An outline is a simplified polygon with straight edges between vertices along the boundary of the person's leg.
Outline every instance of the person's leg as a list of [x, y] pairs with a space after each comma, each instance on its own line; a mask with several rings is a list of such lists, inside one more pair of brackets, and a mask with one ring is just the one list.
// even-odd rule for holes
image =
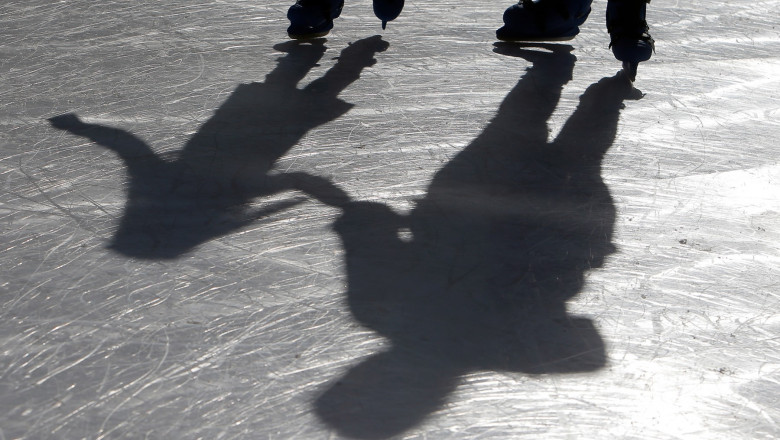
[[590, 13], [592, 0], [522, 0], [505, 11], [503, 18], [505, 25], [497, 30], [497, 39], [505, 41], [562, 41], [569, 40], [579, 33], [579, 26], [584, 23]]
[[646, 21], [646, 5], [650, 0], [609, 0], [607, 6], [607, 28], [611, 38], [610, 47], [616, 59], [623, 62], [633, 81], [638, 63], [650, 59], [654, 50], [654, 41], [649, 33], [649, 27]]

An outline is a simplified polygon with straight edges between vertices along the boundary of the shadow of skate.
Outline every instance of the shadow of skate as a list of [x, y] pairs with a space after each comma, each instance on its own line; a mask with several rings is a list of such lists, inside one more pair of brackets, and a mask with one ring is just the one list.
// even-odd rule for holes
[[401, 216], [380, 203], [354, 202], [341, 205], [343, 214], [334, 227], [342, 238], [346, 254], [349, 308], [359, 322], [390, 340], [389, 348], [362, 361], [326, 389], [314, 404], [320, 417], [344, 436], [364, 439], [393, 437], [416, 425], [442, 407], [465, 373], [488, 370], [534, 374], [595, 371], [605, 365], [604, 343], [590, 320], [567, 315], [566, 302], [582, 290], [586, 270], [600, 267], [614, 248], [611, 241], [616, 209], [600, 174], [601, 159], [615, 139], [620, 108], [631, 93], [620, 77], [606, 78], [586, 89], [577, 108], [555, 140], [548, 140], [547, 122], [559, 100], [563, 86], [570, 80], [575, 62], [571, 46], [551, 45], [535, 50], [517, 46], [497, 48], [498, 53], [525, 58], [533, 64], [501, 104], [497, 114], [481, 134], [434, 176], [427, 193], [408, 216]]
[[338, 98], [339, 93], [360, 77], [361, 70], [375, 63], [374, 55], [389, 47], [378, 35], [355, 42], [343, 50], [336, 64], [324, 75], [301, 89], [296, 86], [318, 62], [327, 50], [324, 39], [301, 42], [292, 41], [276, 45], [276, 49], [286, 53], [263, 83], [241, 84], [174, 157], [161, 157], [139, 138], [129, 132], [101, 125], [84, 123], [74, 113], [50, 118], [52, 126], [86, 138], [117, 153], [125, 163], [129, 177], [126, 207], [109, 247], [124, 255], [148, 259], [172, 259], [184, 254], [203, 243], [235, 231], [262, 217], [299, 203], [302, 199], [292, 198], [257, 209], [246, 208], [250, 201], [299, 186], [316, 186], [319, 178], [303, 174], [271, 174], [274, 163], [296, 145], [309, 130], [334, 120], [348, 112], [352, 106]]

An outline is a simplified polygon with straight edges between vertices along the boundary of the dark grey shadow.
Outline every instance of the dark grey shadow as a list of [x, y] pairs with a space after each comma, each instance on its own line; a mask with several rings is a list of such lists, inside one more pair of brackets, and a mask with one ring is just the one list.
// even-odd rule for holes
[[346, 252], [349, 309], [360, 323], [389, 339], [389, 348], [364, 360], [326, 388], [314, 404], [318, 416], [343, 436], [368, 439], [393, 437], [413, 427], [444, 405], [464, 374], [484, 370], [536, 374], [586, 372], [605, 366], [604, 343], [590, 319], [568, 315], [565, 302], [582, 291], [585, 271], [599, 267], [614, 249], [611, 240], [616, 210], [600, 172], [602, 157], [614, 141], [622, 101], [638, 97], [621, 76], [604, 79], [586, 89], [576, 110], [555, 140], [548, 140], [547, 122], [572, 74], [575, 59], [569, 46], [550, 45], [537, 48], [498, 44], [497, 52], [526, 59], [533, 64], [503, 101], [496, 116], [481, 135], [436, 174], [426, 195], [409, 215], [399, 215], [381, 203], [355, 202], [329, 180], [304, 173], [272, 174], [273, 165], [311, 129], [340, 117], [352, 107], [337, 95], [360, 76], [362, 69], [374, 64], [374, 54], [388, 47], [378, 36], [356, 42], [342, 52], [337, 65], [304, 89], [296, 86], [325, 53], [324, 41], [284, 43], [276, 47], [287, 52], [265, 82], [240, 85], [175, 158], [160, 157], [138, 138], [126, 131], [80, 121], [74, 114], [51, 118], [51, 124], [116, 151], [126, 164], [130, 179], [126, 209], [110, 247], [126, 255], [154, 259], [175, 258], [207, 241], [236, 230], [268, 214], [297, 203], [297, 198], [254, 211], [246, 205], [256, 198], [294, 189], [343, 210], [335, 226]]
[[84, 123], [74, 113], [50, 118], [52, 126], [86, 138], [117, 153], [125, 163], [129, 177], [126, 206], [110, 247], [124, 255], [148, 259], [169, 259], [178, 257], [205, 242], [235, 231], [260, 218], [300, 202], [302, 198], [293, 198], [258, 209], [248, 209], [247, 204], [255, 199], [302, 185], [322, 193], [327, 189], [316, 189], [320, 178], [303, 174], [270, 174], [275, 162], [297, 144], [309, 130], [334, 120], [348, 112], [352, 105], [338, 98], [339, 93], [360, 77], [361, 70], [375, 63], [374, 55], [389, 47], [378, 35], [352, 43], [342, 51], [336, 64], [324, 75], [301, 89], [296, 86], [320, 60], [327, 50], [323, 39], [303, 43], [294, 41], [280, 44], [274, 48], [287, 53], [264, 81], [240, 85], [174, 157], [161, 157], [139, 138], [126, 131], [101, 125]]
[[533, 63], [502, 103], [494, 119], [477, 138], [436, 174], [427, 192], [408, 216], [399, 215], [380, 203], [352, 202], [340, 206], [344, 213], [335, 225], [346, 250], [349, 308], [359, 322], [390, 340], [389, 348], [360, 362], [326, 389], [314, 404], [320, 417], [342, 435], [361, 439], [388, 438], [402, 433], [442, 407], [464, 374], [484, 370], [534, 374], [588, 372], [605, 366], [604, 343], [590, 319], [567, 315], [566, 302], [582, 290], [585, 271], [602, 266], [605, 258], [615, 250], [611, 241], [615, 216], [613, 201], [600, 173], [602, 157], [613, 143], [623, 100], [638, 97], [622, 76], [603, 79], [586, 90], [577, 108], [554, 141], [548, 140], [547, 122], [559, 100], [563, 86], [571, 79], [575, 60], [570, 46], [550, 45], [535, 49], [514, 45], [498, 45], [495, 51]]

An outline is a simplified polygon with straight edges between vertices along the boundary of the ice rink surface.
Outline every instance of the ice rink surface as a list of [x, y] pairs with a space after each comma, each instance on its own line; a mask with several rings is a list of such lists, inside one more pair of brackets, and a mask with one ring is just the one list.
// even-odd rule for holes
[[328, 38], [304, 44], [288, 41], [285, 14], [291, 0], [142, 1], [4, 0], [0, 10], [0, 439], [322, 439], [341, 438], [486, 439], [772, 439], [780, 437], [780, 96], [780, 1], [655, 0], [647, 11], [658, 53], [640, 66], [635, 91], [628, 88], [609, 49], [604, 23], [605, 1], [596, 1], [590, 19], [571, 43], [536, 47], [496, 44], [494, 33], [511, 1], [408, 0], [402, 15], [383, 32], [367, 0], [348, 1]]

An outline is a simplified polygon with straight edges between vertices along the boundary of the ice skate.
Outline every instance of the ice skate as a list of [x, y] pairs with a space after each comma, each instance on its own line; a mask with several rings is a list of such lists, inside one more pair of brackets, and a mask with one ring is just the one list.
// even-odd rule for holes
[[400, 15], [404, 5], [404, 0], [373, 0], [373, 10], [377, 18], [379, 18], [382, 22], [382, 29], [385, 29], [388, 21], [392, 21]]
[[503, 41], [524, 42], [563, 41], [572, 40], [579, 32], [579, 26], [585, 22], [591, 10], [591, 1], [585, 0], [521, 0], [520, 2], [508, 8], [503, 15], [504, 26], [498, 29], [496, 33], [498, 39]]
[[609, 0], [607, 7], [607, 28], [611, 38], [610, 47], [616, 59], [622, 62], [624, 71], [629, 80], [633, 83], [636, 79], [638, 64], [650, 59], [654, 51], [654, 41], [649, 32], [649, 27], [646, 21], [646, 5], [650, 0]]
[[289, 8], [287, 16], [291, 23], [287, 31], [290, 38], [297, 39], [307, 39], [318, 38], [327, 35], [333, 27], [333, 19], [339, 17], [344, 4], [344, 0], [297, 0], [295, 4]]

